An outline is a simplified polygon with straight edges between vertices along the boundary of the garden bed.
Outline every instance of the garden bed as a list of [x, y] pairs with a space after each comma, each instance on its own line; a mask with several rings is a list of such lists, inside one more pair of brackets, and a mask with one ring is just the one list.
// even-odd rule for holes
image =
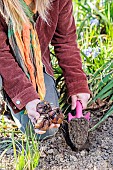
[[[113, 135], [113, 117], [111, 116], [102, 124], [94, 131], [89, 133], [89, 139], [90, 143], [89, 150], [83, 150], [79, 152], [75, 152], [71, 150], [69, 146], [66, 144], [61, 132], [61, 130], [52, 138], [45, 141], [43, 141], [39, 143], [40, 157], [39, 164], [36, 170], [104, 170], [102, 169], [108, 170], [112, 170], [113, 168], [113, 159], [112, 161], [113, 155], [113, 139], [112, 141]], [[4, 155], [0, 161], [0, 170], [15, 170], [15, 163], [13, 154], [13, 149], [10, 148]], [[93, 115], [96, 115], [94, 114], [93, 113], [92, 120], [92, 125], [100, 119], [99, 117]], [[3, 136], [1, 136], [1, 141], [2, 139], [4, 140]], [[2, 150], [0, 150], [0, 155], [2, 152]]]

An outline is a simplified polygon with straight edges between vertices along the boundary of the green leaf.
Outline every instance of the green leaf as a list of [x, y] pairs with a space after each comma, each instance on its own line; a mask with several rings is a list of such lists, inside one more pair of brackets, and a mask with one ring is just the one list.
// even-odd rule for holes
[[113, 88], [113, 80], [111, 80], [102, 90], [98, 93], [96, 97], [94, 97], [93, 101], [94, 101], [99, 98], [101, 97], [99, 96], [101, 96], [110, 89]]
[[93, 131], [94, 130], [103, 122], [112, 114], [113, 114], [113, 105], [108, 111], [98, 123], [89, 130], [89, 131]]

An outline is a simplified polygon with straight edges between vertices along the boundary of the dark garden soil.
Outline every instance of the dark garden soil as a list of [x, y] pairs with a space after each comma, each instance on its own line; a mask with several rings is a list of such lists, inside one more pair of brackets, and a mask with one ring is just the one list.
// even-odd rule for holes
[[[39, 143], [40, 155], [40, 159], [39, 164], [36, 169], [37, 170], [113, 170], [113, 117], [111, 116], [94, 131], [89, 133], [89, 144], [88, 149], [85, 149], [81, 151], [76, 152], [71, 150], [69, 146], [68, 147], [66, 143], [61, 132], [61, 128], [56, 135], [50, 139], [43, 141]], [[0, 161], [0, 170], [14, 170], [14, 165], [13, 160], [14, 162], [13, 153], [13, 149], [9, 149], [6, 153], [2, 158]], [[96, 110], [91, 113], [92, 118], [90, 122], [90, 126], [92, 126], [101, 118], [102, 114], [102, 112]], [[3, 150], [4, 149], [0, 149], [0, 154], [2, 154]], [[0, 140], [4, 140], [2, 134]]]

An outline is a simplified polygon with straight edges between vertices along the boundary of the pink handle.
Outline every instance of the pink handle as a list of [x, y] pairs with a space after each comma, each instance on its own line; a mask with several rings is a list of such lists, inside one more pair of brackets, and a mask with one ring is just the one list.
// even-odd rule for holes
[[83, 117], [87, 119], [88, 122], [90, 119], [90, 112], [88, 112], [84, 117], [82, 111], [82, 106], [81, 102], [77, 100], [76, 105], [76, 115], [74, 116], [70, 113], [68, 113], [68, 122], [72, 121], [71, 120], [75, 118], [79, 118]]
[[78, 118], [83, 117], [82, 108], [82, 103], [81, 105], [80, 101], [77, 100], [76, 105], [76, 118]]

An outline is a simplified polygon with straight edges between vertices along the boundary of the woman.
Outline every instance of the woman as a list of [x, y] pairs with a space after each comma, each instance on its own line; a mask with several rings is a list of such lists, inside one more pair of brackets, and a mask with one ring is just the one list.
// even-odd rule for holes
[[[28, 123], [28, 116], [32, 122], [40, 117], [40, 114], [36, 112], [36, 106], [40, 101], [44, 99], [51, 103], [55, 106], [58, 106], [58, 99], [54, 84], [53, 75], [53, 71], [51, 65], [50, 59], [49, 42], [54, 46], [55, 53], [58, 60], [59, 64], [62, 69], [66, 84], [69, 98], [71, 99], [72, 109], [75, 109], [77, 100], [80, 100], [84, 109], [86, 108], [88, 100], [90, 96], [90, 92], [88, 88], [86, 77], [82, 69], [82, 65], [81, 60], [79, 49], [77, 48], [76, 37], [76, 30], [73, 16], [72, 15], [72, 0], [2, 0], [0, 3], [0, 73], [3, 79], [3, 86], [8, 98], [9, 105], [10, 109], [15, 121], [19, 121], [21, 130], [24, 131], [27, 121]], [[56, 132], [59, 126], [58, 124], [56, 125], [52, 124], [51, 128], [46, 133], [42, 131], [36, 130], [36, 133], [41, 134], [42, 138], [52, 135]], [[27, 111], [27, 115], [22, 112], [26, 109]]]

